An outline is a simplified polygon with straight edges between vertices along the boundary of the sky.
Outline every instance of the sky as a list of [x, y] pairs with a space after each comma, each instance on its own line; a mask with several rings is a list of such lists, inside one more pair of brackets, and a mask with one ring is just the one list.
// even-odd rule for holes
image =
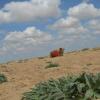
[[0, 63], [2, 63], [14, 60], [36, 57], [49, 55], [50, 50], [56, 49], [61, 47], [65, 48], [66, 51], [78, 50], [84, 48], [89, 48], [100, 47], [100, 0], [0, 0]]

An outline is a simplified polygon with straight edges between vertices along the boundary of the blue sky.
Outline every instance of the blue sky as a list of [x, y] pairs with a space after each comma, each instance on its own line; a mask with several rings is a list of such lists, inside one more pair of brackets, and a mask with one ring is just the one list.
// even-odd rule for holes
[[48, 55], [51, 50], [61, 47], [64, 47], [66, 51], [73, 50], [81, 49], [82, 48], [96, 47], [100, 47], [100, 1], [98, 0], [0, 0], [0, 62], [5, 62], [19, 59], [35, 57]]

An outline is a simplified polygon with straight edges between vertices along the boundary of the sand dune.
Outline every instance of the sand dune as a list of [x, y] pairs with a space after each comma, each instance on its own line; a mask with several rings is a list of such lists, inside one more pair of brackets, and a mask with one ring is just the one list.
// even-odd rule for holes
[[[99, 48], [95, 48], [95, 49], [84, 50], [80, 51], [65, 53], [64, 56], [60, 57], [53, 58], [47, 57], [43, 57], [31, 59], [22, 60], [18, 61], [13, 61], [5, 64], [1, 64], [0, 67], [0, 72], [6, 75], [9, 81], [2, 84], [0, 84], [0, 100], [20, 100], [22, 96], [22, 92], [23, 93], [27, 91], [31, 88], [36, 84], [42, 81], [52, 78], [57, 78], [65, 75], [72, 74], [76, 74], [84, 72], [82, 71], [95, 73], [100, 72], [100, 50]], [[49, 62], [55, 63], [59, 65], [59, 67], [54, 68], [50, 68], [46, 69], [45, 67], [49, 64]]]

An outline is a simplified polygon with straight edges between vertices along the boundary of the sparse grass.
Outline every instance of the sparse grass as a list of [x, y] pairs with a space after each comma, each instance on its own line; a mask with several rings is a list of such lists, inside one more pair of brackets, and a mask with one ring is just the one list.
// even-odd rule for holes
[[44, 59], [46, 57], [38, 57], [38, 59]]
[[4, 82], [7, 82], [7, 78], [4, 76], [6, 75], [0, 74], [0, 84]]
[[92, 64], [93, 63], [90, 63], [86, 64], [86, 66], [91, 66]]
[[59, 79], [55, 80], [52, 79], [46, 82], [41, 83], [37, 84], [34, 88], [32, 88], [30, 92], [28, 92], [24, 93], [22, 100], [95, 100], [100, 99], [100, 73], [95, 75], [91, 74], [88, 74], [84, 73], [78, 76], [73, 76], [63, 77]]
[[89, 50], [89, 48], [85, 48], [80, 51], [85, 51]]
[[45, 62], [48, 63], [53, 63], [51, 61], [47, 61], [49, 62]]
[[23, 62], [27, 62], [28, 60], [29, 59], [24, 59]]
[[44, 68], [50, 68], [59, 67], [59, 64], [53, 63], [50, 62], [49, 65], [48, 65]]
[[2, 68], [6, 68], [8, 66], [5, 65], [1, 65]]
[[100, 50], [100, 47], [96, 48], [91, 49], [95, 51]]
[[15, 61], [18, 63], [23, 63], [23, 60], [17, 60], [19, 61]]

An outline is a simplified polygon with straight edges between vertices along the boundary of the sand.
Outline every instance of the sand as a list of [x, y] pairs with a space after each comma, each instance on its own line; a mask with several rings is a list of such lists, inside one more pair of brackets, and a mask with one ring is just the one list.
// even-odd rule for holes
[[[70, 74], [78, 74], [83, 72], [92, 73], [96, 73], [100, 72], [100, 49], [89, 49], [91, 50], [81, 51], [65, 53], [64, 56], [53, 58], [47, 57], [43, 57], [31, 59], [22, 60], [18, 61], [13, 61], [5, 64], [1, 64], [0, 67], [0, 73], [1, 73], [5, 74], [8, 80], [9, 81], [2, 84], [0, 84], [0, 100], [21, 100], [22, 96], [23, 93], [30, 90], [30, 88], [34, 87], [35, 85], [36, 84], [42, 81], [49, 80], [47, 79], [54, 78], [54, 79]], [[54, 63], [59, 64], [59, 67], [53, 68], [47, 68], [49, 69], [44, 68], [51, 62]]]

